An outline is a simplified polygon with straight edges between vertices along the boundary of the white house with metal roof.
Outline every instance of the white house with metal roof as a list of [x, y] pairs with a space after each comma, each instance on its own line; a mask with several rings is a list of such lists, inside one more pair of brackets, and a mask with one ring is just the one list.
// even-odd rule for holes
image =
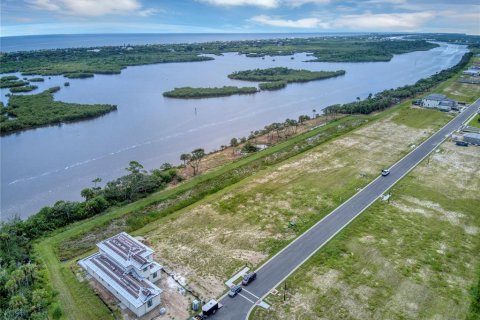
[[160, 279], [161, 266], [153, 260], [153, 250], [126, 233], [123, 232], [96, 244], [100, 251], [86, 258], [79, 261], [79, 265], [83, 267], [86, 271], [116, 297], [129, 309], [136, 315], [140, 317], [147, 313], [160, 304], [162, 290], [152, 283]]
[[450, 99], [446, 96], [442, 94], [435, 93], [429, 95], [422, 99], [422, 106], [426, 108], [435, 108], [439, 109], [443, 111], [449, 111], [456, 106], [456, 102], [455, 101]]

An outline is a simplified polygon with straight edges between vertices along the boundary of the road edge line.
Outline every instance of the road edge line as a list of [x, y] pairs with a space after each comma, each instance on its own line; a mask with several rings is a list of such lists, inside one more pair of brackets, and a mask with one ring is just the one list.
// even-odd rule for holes
[[[301, 266], [324, 246], [347, 226], [356, 218], [359, 216], [375, 202], [379, 199], [377, 197], [367, 205], [331, 236], [321, 245], [302, 261], [284, 277], [277, 283], [265, 294], [258, 301], [263, 301], [270, 293], [270, 291], [278, 286]], [[330, 213], [306, 231], [299, 237], [298, 237], [274, 256], [268, 260], [260, 267], [255, 271], [259, 270], [271, 260], [308, 232], [327, 217], [332, 214], [352, 198], [355, 196], [368, 186], [382, 176], [379, 176], [351, 197]], [[385, 189], [383, 193], [389, 190], [420, 164], [440, 145], [445, 141], [450, 134], [443, 137], [440, 142], [436, 144], [434, 148], [433, 148], [413, 166], [410, 168], [389, 187]], [[436, 134], [445, 128], [466, 110], [464, 110], [427, 139], [413, 150], [403, 157], [393, 165], [390, 167], [393, 167], [429, 140]], [[251, 313], [255, 306], [254, 304], [249, 310], [245, 319], [248, 320]], [[468, 108], [472, 105], [478, 102], [480, 98], [477, 98]], [[460, 124], [462, 125], [470, 118], [468, 118]]]

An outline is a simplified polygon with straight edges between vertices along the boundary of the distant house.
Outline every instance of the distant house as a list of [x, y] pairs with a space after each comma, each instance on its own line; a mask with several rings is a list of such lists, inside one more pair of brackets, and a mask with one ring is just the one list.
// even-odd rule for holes
[[434, 108], [438, 109], [442, 111], [447, 111], [447, 112], [456, 107], [456, 103], [455, 101], [448, 98], [445, 95], [441, 94], [435, 93], [429, 95], [422, 99], [422, 106], [426, 108]]
[[137, 316], [140, 317], [144, 315], [160, 304], [160, 298], [162, 290], [151, 282], [160, 280], [160, 273], [161, 267], [157, 262], [153, 261], [153, 250], [126, 233], [122, 232], [97, 244], [99, 252], [79, 261], [79, 265], [83, 268], [117, 298], [129, 309]]
[[470, 133], [464, 133], [463, 140], [463, 141], [468, 143], [471, 144], [476, 145], [480, 145], [480, 133], [472, 133], [468, 132]]

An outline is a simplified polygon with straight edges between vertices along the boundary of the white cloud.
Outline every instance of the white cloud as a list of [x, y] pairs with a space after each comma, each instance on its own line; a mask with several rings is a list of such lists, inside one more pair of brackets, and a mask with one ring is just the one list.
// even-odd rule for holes
[[328, 25], [317, 18], [307, 18], [295, 20], [274, 18], [269, 16], [264, 15], [260, 15], [251, 18], [250, 21], [260, 24], [270, 26], [277, 27], [300, 28], [327, 28]]
[[266, 8], [275, 8], [279, 6], [279, 0], [201, 0], [199, 1], [204, 2], [212, 5], [223, 6], [245, 6], [245, 5], [261, 7]]
[[230, 7], [237, 6], [253, 6], [270, 9], [279, 7], [283, 5], [294, 7], [298, 7], [307, 4], [315, 4], [319, 5], [322, 4], [326, 4], [330, 2], [330, 0], [199, 0], [199, 1], [213, 5]]
[[363, 3], [370, 4], [385, 4], [402, 5], [407, 3], [407, 1], [405, 0], [368, 0]]
[[376, 30], [380, 31], [387, 30], [396, 30], [400, 31], [409, 30], [415, 30], [429, 20], [433, 18], [435, 14], [431, 12], [413, 12], [411, 13], [398, 13], [376, 14], [369, 13], [353, 15], [344, 15], [337, 19], [334, 23], [336, 27], [344, 27], [352, 29], [369, 30]]
[[94, 0], [29, 0], [29, 2], [34, 8], [57, 12], [64, 14], [79, 16], [101, 16], [113, 14], [137, 14], [143, 16], [150, 15], [156, 12], [154, 9], [144, 9], [139, 1], [140, 0], [100, 0], [102, 1]]
[[361, 31], [371, 30], [374, 31], [411, 31], [419, 29], [425, 23], [437, 15], [431, 12], [414, 12], [412, 13], [399, 13], [377, 14], [368, 13], [362, 14], [358, 14], [342, 15], [338, 17], [323, 15], [322, 19], [315, 17], [302, 18], [297, 20], [285, 19], [264, 15], [253, 16], [249, 21], [259, 24], [274, 27], [300, 28], [313, 29], [327, 29], [331, 28], [340, 29], [349, 29]]
[[294, 7], [298, 7], [307, 4], [311, 4], [322, 5], [330, 3], [330, 0], [284, 0], [283, 3], [290, 6]]

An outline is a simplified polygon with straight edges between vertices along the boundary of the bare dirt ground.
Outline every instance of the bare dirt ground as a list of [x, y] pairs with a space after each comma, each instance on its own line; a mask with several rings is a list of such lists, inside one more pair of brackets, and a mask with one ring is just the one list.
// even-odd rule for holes
[[269, 313], [258, 309], [251, 319], [465, 319], [470, 303], [470, 288], [476, 280], [475, 270], [480, 262], [478, 251], [480, 247], [480, 219], [478, 215], [480, 182], [480, 147], [457, 147], [453, 142], [447, 141], [433, 154], [413, 171], [392, 190], [393, 200], [388, 203], [380, 201], [370, 208], [346, 230], [344, 236], [335, 239], [294, 274], [288, 281], [290, 285], [286, 302], [276, 296], [271, 296], [267, 299], [273, 306]]
[[[202, 159], [200, 166], [200, 170], [202, 173], [207, 172], [238, 158], [242, 157], [241, 149], [243, 145], [242, 143], [236, 147], [227, 147], [213, 152], [206, 155], [204, 159]], [[299, 125], [295, 131], [295, 135], [298, 135], [308, 131], [320, 125], [325, 124], [327, 119], [322, 116], [313, 119], [305, 121], [303, 125]], [[260, 144], [271, 145], [282, 141], [282, 139], [273, 134], [266, 134], [255, 137], [251, 143], [256, 144]], [[187, 179], [193, 177], [193, 169], [187, 165], [178, 172]], [[339, 115], [334, 117], [337, 118], [342, 117]], [[332, 116], [329, 120], [335, 119]]]
[[392, 117], [370, 124], [354, 132], [298, 156], [282, 164], [263, 171], [244, 181], [218, 193], [195, 205], [180, 211], [174, 215], [156, 222], [153, 230], [144, 235], [157, 252], [159, 261], [186, 278], [189, 285], [204, 299], [219, 296], [226, 288], [223, 282], [244, 266], [257, 266], [269, 256], [299, 234], [305, 228], [317, 221], [359, 188], [369, 182], [381, 169], [393, 163], [428, 135], [434, 128], [418, 129], [393, 122]]

